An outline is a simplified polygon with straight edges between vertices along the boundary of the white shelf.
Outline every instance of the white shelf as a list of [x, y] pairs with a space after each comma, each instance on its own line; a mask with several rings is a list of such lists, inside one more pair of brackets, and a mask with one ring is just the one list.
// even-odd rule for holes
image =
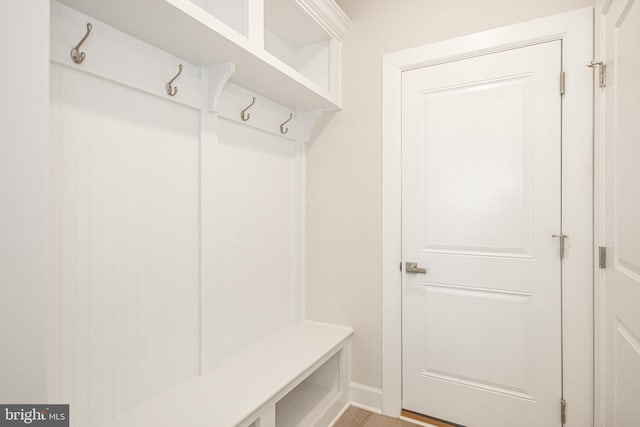
[[304, 427], [314, 425], [316, 420], [322, 412], [340, 397], [340, 354], [336, 354], [318, 369], [308, 378], [291, 391], [276, 404], [276, 426], [281, 427]]
[[[300, 111], [339, 108], [339, 95], [322, 87], [311, 79], [265, 50], [262, 39], [251, 40], [231, 27], [239, 27], [238, 12], [228, 12], [217, 17], [210, 12], [215, 12], [215, 3], [208, 0], [198, 0], [209, 12], [190, 0], [60, 0], [65, 4], [150, 44], [196, 65], [211, 66], [229, 62], [236, 63], [236, 71], [232, 77], [232, 81], [274, 101]], [[222, 21], [226, 17], [230, 25]], [[232, 13], [231, 19], [227, 13]]]
[[235, 0], [231, 1], [227, 0], [191, 0], [206, 11], [210, 13], [242, 35], [248, 38], [248, 0]]
[[[316, 408], [326, 408], [337, 396], [339, 391], [329, 389], [307, 382], [301, 384], [278, 403], [276, 411], [276, 425], [279, 427], [303, 427], [311, 425], [312, 420], [317, 416]], [[286, 413], [286, 415], [279, 415], [282, 413]]]
[[193, 427], [232, 427], [241, 423], [269, 403], [281, 398], [294, 387], [298, 385], [339, 349], [352, 334], [352, 328], [305, 321], [293, 325], [269, 337], [229, 360], [205, 375], [192, 378], [108, 423], [102, 427], [136, 427], [147, 425], [158, 427], [188, 426]]
[[272, 54], [317, 84], [323, 89], [331, 92], [331, 36], [294, 1], [290, 0], [264, 0], [264, 8], [265, 50]]

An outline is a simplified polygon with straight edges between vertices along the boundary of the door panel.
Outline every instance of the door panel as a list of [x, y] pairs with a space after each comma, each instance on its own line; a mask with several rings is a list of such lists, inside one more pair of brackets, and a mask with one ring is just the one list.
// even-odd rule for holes
[[640, 5], [632, 0], [612, 0], [603, 11], [601, 33], [606, 47], [607, 87], [597, 91], [606, 97], [604, 116], [605, 145], [604, 213], [605, 239], [608, 250], [607, 268], [604, 273], [603, 279], [605, 306], [605, 422], [607, 427], [634, 427], [640, 425], [640, 327], [640, 227], [640, 171], [638, 164], [640, 157], [640, 83], [637, 78], [640, 67], [640, 50], [637, 45], [640, 38]]
[[[531, 294], [444, 285], [429, 284], [424, 286], [422, 298], [425, 304], [421, 314], [420, 322], [423, 326], [422, 349], [422, 375], [450, 382], [528, 399], [532, 399], [530, 393], [533, 383], [530, 356], [533, 352], [533, 299]], [[492, 345], [486, 345], [493, 335], [502, 336], [503, 340]], [[465, 321], [460, 321], [460, 313], [464, 313]]]
[[[500, 254], [507, 256], [531, 255], [532, 205], [530, 182], [533, 115], [531, 105], [527, 100], [531, 98], [532, 84], [531, 76], [524, 75], [493, 81], [485, 81], [422, 93], [423, 137], [423, 200], [425, 205], [423, 231], [424, 249], [433, 253], [450, 252], [481, 255]], [[485, 108], [487, 99], [501, 98], [500, 104], [491, 109]], [[464, 117], [464, 126], [457, 126], [460, 117]]]
[[561, 42], [552, 42], [403, 72], [402, 150], [403, 162], [402, 211], [403, 258], [428, 269], [428, 274], [403, 274], [403, 408], [472, 427], [560, 426], [559, 405], [561, 398], [561, 266], [558, 241], [551, 237], [561, 231], [561, 100], [558, 81], [561, 70]]

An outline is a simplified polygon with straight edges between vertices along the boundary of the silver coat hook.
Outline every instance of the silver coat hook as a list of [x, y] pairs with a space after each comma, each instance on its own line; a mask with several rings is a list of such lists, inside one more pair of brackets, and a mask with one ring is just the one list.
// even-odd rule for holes
[[171, 96], [175, 96], [176, 95], [178, 91], [178, 87], [173, 87], [172, 85], [175, 80], [180, 76], [183, 70], [183, 65], [179, 63], [179, 70], [177, 74], [168, 82], [166, 84], [166, 88], [167, 94]]
[[293, 118], [293, 113], [290, 113], [290, 115], [288, 119], [283, 123], [280, 126], [280, 131], [283, 135], [284, 134], [288, 133], [289, 130], [288, 127], [285, 127], [286, 124], [290, 122]]
[[92, 23], [86, 23], [87, 31], [83, 38], [79, 42], [70, 52], [71, 59], [77, 64], [81, 64], [84, 60], [86, 56], [85, 52], [80, 52], [80, 48], [89, 36], [92, 30]]
[[253, 99], [250, 105], [245, 108], [241, 113], [241, 118], [243, 121], [247, 121], [250, 119], [251, 115], [248, 113], [247, 112], [255, 103], [256, 102], [256, 98], [254, 96]]

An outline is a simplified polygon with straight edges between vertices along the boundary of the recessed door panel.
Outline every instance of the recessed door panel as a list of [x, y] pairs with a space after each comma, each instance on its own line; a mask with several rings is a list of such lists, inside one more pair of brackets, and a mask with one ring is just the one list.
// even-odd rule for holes
[[615, 334], [614, 354], [615, 356], [613, 378], [615, 384], [614, 397], [618, 402], [615, 406], [614, 418], [617, 426], [636, 426], [640, 425], [640, 413], [637, 409], [640, 392], [640, 338], [622, 321], [616, 317], [615, 322], [616, 336]]
[[[425, 250], [436, 252], [455, 252], [480, 255], [497, 254], [505, 256], [531, 256], [532, 211], [531, 184], [533, 134], [532, 129], [534, 123], [532, 98], [533, 84], [531, 75], [522, 75], [429, 91], [422, 94], [422, 120], [423, 128], [421, 138], [424, 169], [423, 186], [424, 221], [423, 234]], [[495, 107], [485, 108], [497, 99], [501, 100]]]
[[619, 16], [615, 23], [616, 31], [615, 45], [618, 59], [615, 65], [615, 84], [614, 89], [619, 88], [616, 92], [618, 138], [615, 150], [615, 194], [616, 252], [619, 270], [634, 280], [640, 280], [640, 220], [640, 187], [638, 183], [638, 161], [640, 157], [640, 123], [638, 116], [640, 109], [640, 85], [637, 81], [640, 67], [640, 56], [637, 44], [640, 39], [640, 6], [633, 7], [633, 2], [629, 2], [623, 9], [618, 11]]
[[423, 286], [423, 316], [420, 323], [422, 330], [422, 375], [471, 387], [528, 399], [534, 398], [532, 373], [534, 369], [531, 358], [533, 351], [533, 309], [534, 297], [530, 294], [434, 284]]

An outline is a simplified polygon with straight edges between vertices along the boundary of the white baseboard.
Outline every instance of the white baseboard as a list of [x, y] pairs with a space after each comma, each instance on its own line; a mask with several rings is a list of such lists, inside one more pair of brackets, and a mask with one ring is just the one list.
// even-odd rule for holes
[[353, 382], [350, 383], [350, 396], [351, 404], [356, 407], [367, 410], [374, 413], [381, 414], [382, 412], [382, 391], [381, 389]]
[[344, 406], [331, 422], [327, 425], [330, 427], [334, 426], [346, 411], [348, 410], [351, 405], [351, 403], [346, 403]]
[[340, 392], [332, 401], [321, 413], [317, 415], [313, 422], [307, 419], [304, 425], [308, 425], [316, 427], [333, 426], [340, 417], [349, 407], [348, 397], [346, 393]]

